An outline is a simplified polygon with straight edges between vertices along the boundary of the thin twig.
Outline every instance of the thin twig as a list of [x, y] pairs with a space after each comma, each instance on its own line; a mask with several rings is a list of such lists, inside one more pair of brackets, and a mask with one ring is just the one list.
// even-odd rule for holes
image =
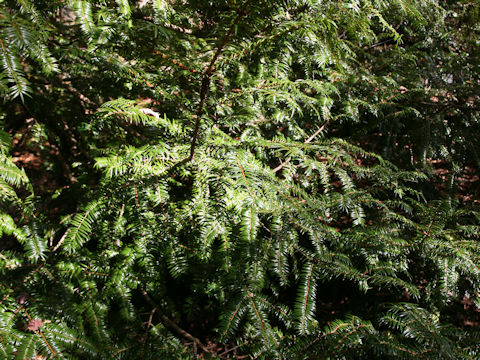
[[52, 250], [51, 253], [56, 252], [58, 249], [63, 243], [69, 231], [68, 230], [70, 229], [67, 229], [64, 234], [60, 239], [56, 245]]
[[127, 348], [120, 349], [115, 352], [111, 357], [111, 359], [115, 358], [117, 355], [132, 348], [133, 347], [125, 347]]
[[239, 345], [237, 345], [233, 347], [230, 349], [226, 350], [218, 355], [218, 357], [222, 357], [229, 353], [230, 352], [237, 350], [239, 348], [248, 344], [248, 341], [245, 341], [245, 342]]
[[147, 342], [149, 331], [153, 324], [153, 317], [155, 313], [157, 310], [156, 306], [155, 308], [153, 308], [149, 315], [149, 317], [148, 321], [146, 325], [146, 329], [144, 337], [142, 341], [142, 355], [145, 349], [145, 346]]
[[[51, 353], [54, 358], [57, 357], [57, 353], [56, 352], [52, 347], [40, 329], [39, 328], [36, 330], [34, 330], [35, 334], [40, 334]], [[25, 308], [21, 305], [19, 308], [19, 309], [23, 310], [23, 311], [29, 320], [32, 320], [31, 316], [30, 316]], [[42, 322], [40, 326], [40, 327], [43, 326], [43, 320]]]
[[[325, 124], [320, 127], [317, 131], [304, 142], [306, 144], [310, 143], [315, 137], [323, 131], [328, 124], [329, 123], [329, 119]], [[291, 161], [291, 157], [288, 157], [286, 161], [277, 166], [274, 170], [273, 168], [273, 172], [277, 172], [283, 168], [285, 166]]]

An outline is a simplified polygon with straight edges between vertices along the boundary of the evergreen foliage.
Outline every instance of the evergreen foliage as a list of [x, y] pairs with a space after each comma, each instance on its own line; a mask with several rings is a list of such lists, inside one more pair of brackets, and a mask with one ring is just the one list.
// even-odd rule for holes
[[0, 359], [192, 359], [196, 358], [317, 359], [476, 359], [480, 356], [479, 333], [480, 315], [480, 217], [477, 176], [467, 188], [467, 175], [478, 175], [480, 28], [479, 5], [465, 1], [415, 0], [372, 0], [326, 1], [306, 0], [126, 1], [56, 1], [0, 0], [0, 92], [4, 100], [0, 109]]

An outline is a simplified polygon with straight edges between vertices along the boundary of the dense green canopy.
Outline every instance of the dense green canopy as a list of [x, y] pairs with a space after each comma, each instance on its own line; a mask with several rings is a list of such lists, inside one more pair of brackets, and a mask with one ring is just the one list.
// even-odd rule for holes
[[480, 147], [480, 2], [461, 0], [116, 0], [0, 0], [0, 239], [0, 359], [459, 359], [480, 358]]

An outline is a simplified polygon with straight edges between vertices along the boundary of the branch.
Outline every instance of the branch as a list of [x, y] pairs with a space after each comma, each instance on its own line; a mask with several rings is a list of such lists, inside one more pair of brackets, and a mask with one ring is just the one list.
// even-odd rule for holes
[[200, 99], [195, 116], [196, 118], [193, 135], [192, 137], [189, 155], [171, 167], [170, 172], [177, 167], [182, 165], [192, 160], [194, 155], [200, 130], [201, 116], [203, 115], [204, 111], [203, 107], [207, 99], [211, 78], [213, 74], [215, 64], [233, 33], [236, 25], [239, 23], [242, 18], [248, 14], [248, 12], [244, 10], [239, 10], [237, 16], [219, 45], [207, 68], [204, 70], [200, 92]]
[[[304, 142], [306, 144], [311, 143], [315, 137], [323, 131], [328, 124], [330, 122], [328, 121], [323, 125], [311, 136]], [[287, 160], [279, 165], [272, 171], [275, 172], [275, 173], [282, 169], [285, 166], [291, 161], [291, 157], [290, 156]]]
[[[239, 345], [237, 345], [232, 348], [227, 350], [227, 349], [223, 352], [217, 355], [220, 357], [224, 357], [227, 354], [233, 351], [235, 351], [241, 347], [246, 345], [250, 342], [249, 341], [245, 341], [245, 342]], [[239, 358], [238, 356], [237, 359]]]
[[200, 340], [192, 335], [181, 328], [173, 321], [167, 317], [167, 316], [160, 312], [160, 308], [158, 306], [144, 289], [139, 286], [138, 289], [148, 304], [155, 310], [155, 314], [159, 320], [163, 323], [164, 326], [174, 331], [179, 335], [188, 340], [192, 341], [195, 345], [200, 347], [204, 352], [209, 353], [213, 352], [205, 346]]

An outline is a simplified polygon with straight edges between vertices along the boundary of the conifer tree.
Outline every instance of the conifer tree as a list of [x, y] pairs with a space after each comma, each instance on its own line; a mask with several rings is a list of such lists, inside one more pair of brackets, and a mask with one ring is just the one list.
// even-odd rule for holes
[[326, 1], [306, 0], [126, 1], [58, 1], [0, 0], [0, 92], [4, 100], [0, 109], [0, 359], [197, 359], [475, 359], [480, 356], [478, 323], [480, 307], [478, 175], [480, 161], [475, 139], [479, 134], [479, 5], [463, 1], [417, 0], [372, 0]]

